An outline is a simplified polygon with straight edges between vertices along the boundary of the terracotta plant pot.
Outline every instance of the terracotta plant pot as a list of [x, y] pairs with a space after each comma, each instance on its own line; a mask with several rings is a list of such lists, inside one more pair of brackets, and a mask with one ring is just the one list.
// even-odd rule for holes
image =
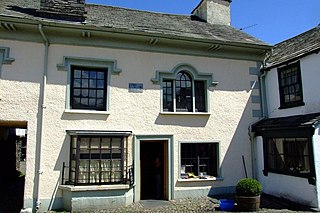
[[236, 194], [235, 198], [237, 205], [237, 209], [243, 211], [255, 211], [259, 210], [260, 206], [260, 195], [258, 196], [237, 196]]

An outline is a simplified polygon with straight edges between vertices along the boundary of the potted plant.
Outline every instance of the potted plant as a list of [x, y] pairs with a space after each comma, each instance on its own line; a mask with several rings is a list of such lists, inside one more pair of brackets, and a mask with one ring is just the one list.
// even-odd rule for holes
[[254, 179], [250, 178], [244, 178], [239, 181], [236, 186], [236, 194], [235, 199], [237, 204], [237, 208], [239, 208], [239, 210], [246, 211], [257, 211], [260, 207], [260, 196], [262, 192], [262, 186], [260, 182]]

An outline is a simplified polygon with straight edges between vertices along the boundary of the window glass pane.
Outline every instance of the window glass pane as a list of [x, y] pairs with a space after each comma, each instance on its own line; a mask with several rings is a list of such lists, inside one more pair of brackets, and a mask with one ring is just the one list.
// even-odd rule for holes
[[89, 90], [85, 89], [82, 89], [82, 97], [88, 97]]
[[81, 79], [74, 79], [74, 85], [73, 86], [77, 88], [81, 87]]
[[90, 162], [89, 160], [79, 160], [79, 171], [82, 172], [89, 172], [89, 168]]
[[100, 149], [100, 138], [91, 138], [91, 149]]
[[[123, 137], [79, 137], [73, 136], [71, 142], [71, 147], [75, 145], [75, 148], [71, 148], [70, 175], [70, 181], [72, 181], [76, 184], [105, 184], [109, 183], [127, 181], [125, 178], [126, 176], [127, 168], [125, 162], [124, 152], [127, 150], [122, 149], [123, 143]], [[78, 149], [79, 153], [77, 153], [77, 142], [80, 149]], [[71, 173], [73, 172], [73, 178]], [[77, 156], [79, 157], [77, 160]]]
[[97, 82], [96, 80], [90, 79], [90, 88], [96, 88]]
[[175, 82], [176, 88], [175, 87], [176, 99], [176, 110], [180, 112], [191, 112], [193, 111], [192, 106], [192, 89], [191, 85], [192, 85], [191, 81], [191, 77], [185, 72], [179, 72], [177, 75]]
[[90, 72], [90, 79], [96, 79], [97, 75], [96, 72], [92, 72], [94, 71]]
[[97, 79], [104, 79], [104, 72], [97, 72]]
[[96, 92], [98, 91], [94, 90], [89, 90], [89, 97], [91, 98], [95, 98], [96, 96]]
[[94, 99], [90, 98], [89, 101], [89, 106], [93, 106], [92, 107], [96, 106], [96, 99]]
[[301, 105], [303, 103], [302, 96], [302, 88], [301, 83], [302, 85], [300, 74], [301, 76], [300, 69], [300, 64], [298, 61], [297, 63], [289, 65], [289, 66], [279, 69], [278, 72], [279, 79], [279, 83], [280, 89], [279, 87], [281, 106], [284, 107], [292, 107]]
[[79, 98], [73, 98], [73, 104], [74, 108], [78, 108], [79, 105], [80, 107], [80, 103], [81, 99]]
[[82, 71], [82, 78], [89, 78], [90, 74], [89, 71]]
[[112, 148], [116, 149], [120, 149], [121, 148], [121, 144], [122, 138], [112, 138]]
[[98, 172], [99, 174], [100, 168], [100, 161], [98, 160], [91, 160], [90, 163], [90, 172]]
[[81, 90], [79, 89], [74, 89], [74, 96], [80, 96], [81, 94]]
[[79, 70], [75, 69], [74, 72], [74, 78], [81, 78], [81, 70]]
[[110, 171], [111, 169], [111, 161], [109, 160], [101, 160], [101, 171]]
[[[308, 144], [308, 138], [272, 138], [274, 139], [269, 139], [267, 144], [268, 148], [267, 159], [268, 164], [266, 169], [277, 173], [286, 174], [295, 176], [299, 176], [310, 173], [310, 168]], [[275, 142], [275, 147], [272, 143]], [[275, 150], [272, 149], [273, 145]]]
[[81, 105], [86, 106], [88, 105], [88, 98], [81, 98]]
[[212, 176], [217, 176], [217, 170], [218, 158], [217, 153], [218, 143], [181, 143], [181, 153], [180, 151], [181, 157], [181, 178], [192, 178], [192, 175], [199, 176], [207, 177]]
[[104, 80], [97, 80], [97, 88], [104, 88]]
[[110, 148], [111, 138], [102, 138], [101, 143], [101, 148], [104, 149], [109, 149]]
[[96, 103], [98, 109], [102, 109], [104, 106], [103, 99], [98, 99], [97, 98]]
[[164, 80], [162, 84], [163, 92], [163, 111], [173, 111], [173, 84], [172, 80]]
[[206, 111], [205, 100], [205, 85], [203, 81], [195, 81], [195, 101], [196, 111], [200, 112], [204, 112]]
[[104, 96], [104, 91], [102, 90], [97, 90], [97, 98], [103, 98]]
[[88, 82], [89, 82], [88, 79], [82, 79], [82, 82], [81, 87], [84, 88], [88, 88], [89, 87]]
[[80, 139], [80, 149], [89, 149], [90, 138], [86, 138], [84, 137]]

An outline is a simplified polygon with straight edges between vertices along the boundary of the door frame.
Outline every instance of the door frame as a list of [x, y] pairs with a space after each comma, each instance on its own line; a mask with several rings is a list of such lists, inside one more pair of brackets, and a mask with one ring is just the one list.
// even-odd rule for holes
[[134, 153], [134, 173], [135, 179], [134, 177], [135, 182], [134, 186], [134, 202], [136, 202], [140, 201], [141, 197], [141, 193], [140, 189], [141, 187], [140, 180], [141, 182], [140, 175], [141, 170], [140, 167], [140, 149], [141, 141], [166, 141], [167, 145], [166, 144], [167, 150], [166, 149], [167, 161], [167, 173], [165, 178], [167, 181], [166, 186], [164, 186], [167, 190], [167, 196], [168, 200], [170, 200], [174, 199], [174, 187], [173, 180], [174, 176], [173, 153], [173, 135], [135, 135], [134, 138], [134, 145], [133, 149]]

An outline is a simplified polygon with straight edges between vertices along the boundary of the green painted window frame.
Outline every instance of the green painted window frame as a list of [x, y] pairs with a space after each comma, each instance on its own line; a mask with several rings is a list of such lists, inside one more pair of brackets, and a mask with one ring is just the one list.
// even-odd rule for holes
[[[196, 149], [196, 152], [200, 150], [201, 145], [213, 145], [214, 147], [213, 153], [211, 153], [208, 156], [201, 159], [200, 154], [200, 153], [195, 153], [200, 157], [194, 158], [194, 156], [189, 156], [190, 159], [194, 161], [194, 163], [197, 168], [195, 168], [195, 174], [194, 174], [197, 178], [194, 179], [201, 179], [205, 180], [210, 177], [219, 178], [220, 178], [221, 174], [220, 161], [220, 142], [218, 141], [204, 141], [190, 142], [182, 141], [184, 142], [179, 142], [179, 178], [182, 179], [193, 180], [193, 178], [187, 178], [187, 173], [182, 174], [184, 173], [181, 171], [187, 172], [185, 166], [187, 165], [182, 165], [183, 163], [183, 158], [189, 158], [181, 155], [183, 155], [183, 147], [181, 146], [187, 145], [191, 145], [193, 149], [195, 145], [196, 146], [200, 146]], [[213, 168], [209, 171], [213, 172], [209, 174], [205, 174], [203, 171], [199, 171], [200, 167], [204, 167], [206, 166], [201, 164], [201, 160], [202, 160], [205, 161], [207, 157], [212, 157], [213, 158], [209, 160], [212, 160], [211, 165]], [[215, 156], [210, 156], [212, 154]]]
[[10, 57], [10, 48], [8, 47], [1, 47], [0, 45], [0, 79], [2, 75], [2, 65], [5, 64], [12, 64], [15, 60], [15, 59]]
[[[109, 112], [110, 95], [110, 91], [111, 75], [118, 75], [123, 71], [117, 67], [117, 61], [112, 59], [90, 58], [82, 57], [68, 56], [64, 56], [62, 63], [57, 64], [58, 71], [67, 72], [67, 80], [66, 101], [66, 105], [65, 107], [67, 112], [94, 113]], [[103, 111], [99, 110], [81, 109], [80, 110], [76, 109], [72, 109], [71, 104], [71, 79], [72, 67], [81, 67], [85, 69], [100, 69], [107, 70], [106, 92], [105, 103], [105, 108]]]
[[[215, 86], [219, 83], [215, 80], [214, 82], [213, 73], [202, 73], [200, 72], [190, 64], [179, 64], [170, 71], [156, 71], [156, 77], [150, 80], [155, 84], [160, 85], [161, 89], [161, 110], [160, 108], [161, 113], [176, 113], [178, 114], [191, 113], [195, 114], [200, 113], [210, 113], [210, 100], [209, 96], [210, 88]], [[181, 73], [186, 73], [191, 78], [192, 86], [191, 84], [192, 92], [192, 110], [184, 111], [177, 109], [176, 98], [176, 77]], [[196, 86], [200, 81], [204, 88], [202, 94], [195, 90]], [[198, 105], [197, 103], [199, 100], [205, 106], [200, 109], [202, 110], [197, 110]], [[167, 99], [169, 95], [172, 100], [172, 104], [168, 104]], [[168, 87], [168, 82], [172, 86]], [[166, 104], [169, 107], [165, 107]]]
[[[295, 63], [288, 65], [284, 67], [278, 68], [278, 79], [279, 87], [280, 105], [279, 109], [283, 109], [301, 106], [306, 105], [303, 101], [303, 92], [301, 74], [300, 61], [295, 62]], [[299, 99], [295, 98], [299, 97]]]

